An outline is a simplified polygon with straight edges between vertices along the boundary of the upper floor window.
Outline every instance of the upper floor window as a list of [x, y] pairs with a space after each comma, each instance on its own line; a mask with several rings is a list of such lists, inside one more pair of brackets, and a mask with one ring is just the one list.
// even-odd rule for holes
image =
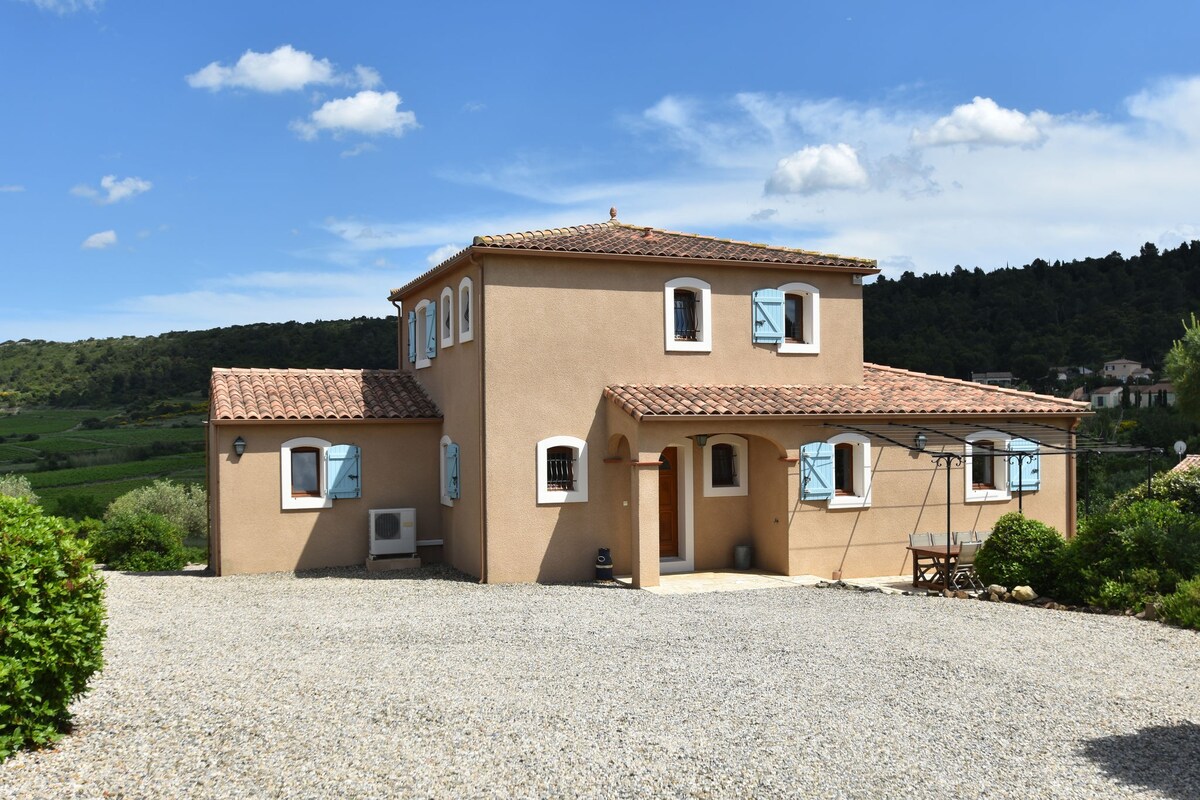
[[473, 297], [473, 280], [469, 277], [464, 277], [460, 282], [458, 290], [458, 339], [460, 343], [473, 341], [473, 328], [475, 312]]
[[539, 441], [537, 445], [537, 503], [560, 503], [587, 502], [588, 493], [587, 442], [579, 438], [567, 436], [555, 436]]
[[664, 288], [664, 312], [665, 346], [667, 351], [711, 352], [711, 288], [708, 283], [694, 278], [678, 278], [667, 282]]
[[722, 434], [709, 437], [703, 451], [703, 496], [744, 496], [748, 494], [748, 441], [741, 436]]
[[776, 344], [779, 353], [818, 353], [820, 348], [819, 291], [815, 286], [804, 283], [788, 283], [776, 289], [763, 289], [755, 291], [752, 296], [752, 341], [757, 343]]
[[409, 315], [408, 321], [410, 344], [409, 351], [411, 359], [415, 354], [415, 368], [420, 369], [429, 367], [437, 352], [437, 304], [427, 299], [419, 302], [416, 307], [414, 312]]
[[440, 343], [443, 348], [452, 346], [454, 342], [453, 290], [449, 287], [444, 287], [441, 293], [439, 322], [440, 328]]

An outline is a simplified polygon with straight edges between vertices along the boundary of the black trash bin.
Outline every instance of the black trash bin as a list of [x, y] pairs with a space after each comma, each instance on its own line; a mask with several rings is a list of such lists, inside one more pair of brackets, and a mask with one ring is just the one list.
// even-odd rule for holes
[[613, 563], [609, 548], [599, 548], [598, 555], [596, 559], [596, 581], [609, 581], [613, 580]]

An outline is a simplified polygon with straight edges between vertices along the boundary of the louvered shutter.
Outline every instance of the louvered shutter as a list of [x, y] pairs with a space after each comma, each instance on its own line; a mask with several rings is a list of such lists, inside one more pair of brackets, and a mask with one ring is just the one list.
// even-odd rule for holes
[[360, 448], [353, 445], [338, 444], [326, 448], [326, 476], [327, 496], [334, 499], [357, 498], [361, 496], [360, 466]]
[[1013, 457], [1008, 458], [1008, 488], [1010, 492], [1023, 491], [1037, 491], [1040, 487], [1040, 456], [1038, 443], [1024, 439], [1012, 439], [1008, 445], [1008, 449], [1013, 452], [1033, 453], [1033, 459]]
[[459, 446], [455, 443], [450, 443], [446, 445], [446, 485], [445, 489], [447, 497], [451, 499], [457, 499], [460, 495], [459, 464]]
[[436, 303], [431, 303], [426, 306], [425, 319], [425, 352], [426, 358], [434, 358], [437, 353], [437, 336]]
[[784, 326], [784, 293], [775, 289], [760, 289], [752, 293], [752, 341], [756, 343], [779, 343], [783, 342]]
[[814, 442], [803, 445], [801, 449], [801, 500], [829, 500], [833, 494], [833, 445], [823, 442]]
[[416, 316], [413, 311], [409, 311], [407, 319], [408, 329], [407, 346], [408, 344], [408, 357], [409, 363], [415, 363], [416, 357]]

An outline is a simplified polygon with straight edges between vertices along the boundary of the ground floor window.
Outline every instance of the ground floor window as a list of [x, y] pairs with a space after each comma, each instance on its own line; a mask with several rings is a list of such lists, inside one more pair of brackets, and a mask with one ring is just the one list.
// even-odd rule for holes
[[567, 436], [555, 436], [539, 441], [537, 447], [537, 503], [561, 503], [586, 502], [588, 493], [587, 476], [587, 443], [579, 438]]
[[748, 494], [748, 441], [740, 436], [725, 434], [708, 436], [706, 444], [703, 448], [703, 496], [743, 496]]

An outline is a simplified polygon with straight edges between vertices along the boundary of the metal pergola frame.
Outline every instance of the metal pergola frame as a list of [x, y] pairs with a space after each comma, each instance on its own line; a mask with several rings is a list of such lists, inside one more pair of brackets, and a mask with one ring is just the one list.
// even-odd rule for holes
[[[857, 424], [826, 422], [824, 427], [848, 431], [887, 442], [913, 453], [930, 457], [934, 462], [936, 470], [944, 464], [946, 468], [946, 531], [947, 551], [943, 569], [943, 588], [948, 591], [950, 586], [950, 561], [952, 542], [952, 471], [955, 464], [965, 465], [967, 454], [946, 449], [954, 445], [971, 445], [973, 453], [1004, 457], [1006, 465], [1014, 458], [1020, 463], [1044, 455], [1082, 456], [1084, 466], [1084, 510], [1088, 510], [1088, 462], [1093, 457], [1106, 454], [1145, 454], [1147, 458], [1147, 496], [1152, 497], [1153, 456], [1164, 453], [1162, 448], [1117, 445], [1095, 437], [1081, 435], [1070, 429], [1031, 420], [1010, 420], [987, 424], [975, 422], [942, 422], [933, 420], [926, 422], [865, 422]], [[1007, 435], [1014, 439], [1025, 439], [1037, 445], [1034, 451], [1013, 451], [979, 446], [967, 439], [970, 433], [993, 431]], [[1017, 483], [1018, 511], [1023, 514], [1023, 486]], [[910, 432], [909, 443], [904, 443], [899, 437]], [[931, 444], [941, 446], [940, 450], [929, 450]]]

